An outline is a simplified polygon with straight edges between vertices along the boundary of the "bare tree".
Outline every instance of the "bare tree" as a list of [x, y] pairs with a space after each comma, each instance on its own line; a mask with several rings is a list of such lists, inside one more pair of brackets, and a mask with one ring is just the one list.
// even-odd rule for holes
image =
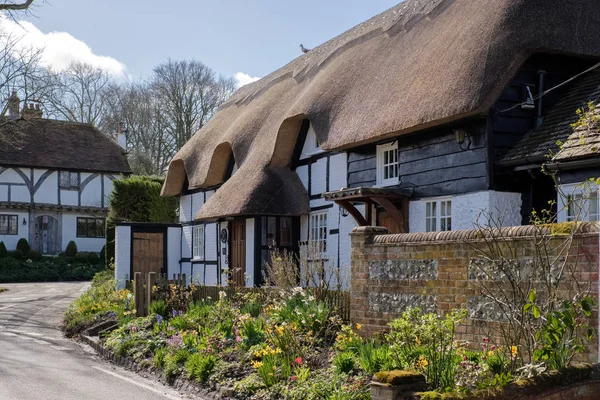
[[50, 72], [50, 79], [52, 91], [46, 98], [45, 104], [49, 113], [57, 118], [78, 122], [87, 123], [97, 126], [101, 124], [107, 110], [108, 95], [111, 79], [107, 71], [87, 64], [74, 61], [64, 72]]
[[23, 11], [29, 9], [29, 8], [32, 4], [34, 0], [27, 0], [22, 2], [4, 1], [0, 2], [0, 11]]
[[170, 136], [176, 149], [180, 148], [191, 138], [193, 134], [205, 125], [219, 107], [235, 90], [235, 82], [231, 79], [217, 77], [214, 71], [199, 61], [169, 61], [156, 67], [152, 80], [152, 87], [162, 106], [166, 131]]
[[109, 91], [109, 110], [100, 129], [106, 133], [112, 133], [119, 123], [124, 123], [127, 129], [127, 144], [130, 151], [129, 157], [130, 165], [135, 173], [150, 175], [162, 175], [171, 159], [177, 150], [164, 127], [164, 119], [162, 107], [149, 83], [141, 82], [122, 86], [112, 85]]

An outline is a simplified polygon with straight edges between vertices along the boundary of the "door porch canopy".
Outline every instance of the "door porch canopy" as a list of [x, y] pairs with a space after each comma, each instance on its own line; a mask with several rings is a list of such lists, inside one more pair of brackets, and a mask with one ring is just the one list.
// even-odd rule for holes
[[[394, 220], [401, 229], [408, 233], [408, 201], [412, 193], [412, 189], [398, 188], [390, 188], [360, 187], [358, 188], [346, 188], [336, 191], [324, 193], [322, 197], [326, 200], [334, 202], [348, 212], [355, 219], [359, 226], [369, 226], [372, 222], [372, 205], [376, 204], [382, 207]], [[366, 217], [356, 208], [355, 203], [366, 203]]]

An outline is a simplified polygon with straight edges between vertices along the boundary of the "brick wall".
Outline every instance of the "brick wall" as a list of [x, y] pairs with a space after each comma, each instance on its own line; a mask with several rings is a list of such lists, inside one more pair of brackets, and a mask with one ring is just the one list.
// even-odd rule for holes
[[[482, 293], [481, 273], [491, 261], [485, 259], [487, 234], [475, 230], [446, 232], [387, 235], [385, 228], [373, 227], [358, 227], [351, 234], [352, 249], [351, 274], [351, 320], [362, 325], [361, 331], [366, 335], [373, 335], [384, 331], [388, 322], [399, 316], [407, 306], [416, 306], [428, 311], [445, 312], [454, 308], [468, 309], [469, 318], [465, 326], [458, 327], [462, 340], [478, 343], [501, 323], [502, 319]], [[549, 240], [545, 245], [552, 250], [548, 252], [558, 260], [557, 265], [565, 265], [576, 273], [561, 284], [562, 295], [569, 296], [576, 279], [579, 284], [589, 289], [593, 298], [598, 301], [599, 239], [597, 223], [581, 224], [579, 232], [574, 238], [568, 254], [564, 248], [565, 238], [547, 231]], [[525, 272], [535, 277], [536, 255], [535, 234], [539, 244], [539, 230], [533, 227], [523, 226], [500, 229], [502, 243], [499, 248], [505, 249]], [[586, 353], [586, 358], [593, 362], [598, 362], [598, 348], [596, 340]], [[597, 311], [593, 316], [592, 326], [598, 326]]]

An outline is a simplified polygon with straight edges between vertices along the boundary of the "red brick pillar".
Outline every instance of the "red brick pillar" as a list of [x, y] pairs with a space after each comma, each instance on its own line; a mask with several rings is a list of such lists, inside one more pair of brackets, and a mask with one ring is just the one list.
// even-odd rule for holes
[[360, 334], [365, 336], [369, 335], [377, 331], [377, 327], [371, 327], [367, 318], [369, 285], [369, 253], [368, 246], [372, 241], [373, 237], [379, 235], [388, 234], [388, 229], [381, 227], [364, 226], [366, 227], [355, 227], [351, 234], [351, 268], [350, 293], [351, 297], [350, 304], [350, 319], [353, 324], [361, 324]]

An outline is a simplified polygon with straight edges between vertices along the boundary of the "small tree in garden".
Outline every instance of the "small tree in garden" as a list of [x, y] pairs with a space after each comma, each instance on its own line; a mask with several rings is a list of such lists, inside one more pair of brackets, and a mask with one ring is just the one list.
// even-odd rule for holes
[[26, 238], [22, 238], [18, 241], [16, 249], [24, 253], [22, 254], [27, 254], [30, 250], [31, 252], [31, 247], [29, 243]]
[[65, 251], [65, 255], [68, 257], [76, 257], [78, 252], [77, 246], [75, 242], [74, 241], [70, 241], [67, 246]]

